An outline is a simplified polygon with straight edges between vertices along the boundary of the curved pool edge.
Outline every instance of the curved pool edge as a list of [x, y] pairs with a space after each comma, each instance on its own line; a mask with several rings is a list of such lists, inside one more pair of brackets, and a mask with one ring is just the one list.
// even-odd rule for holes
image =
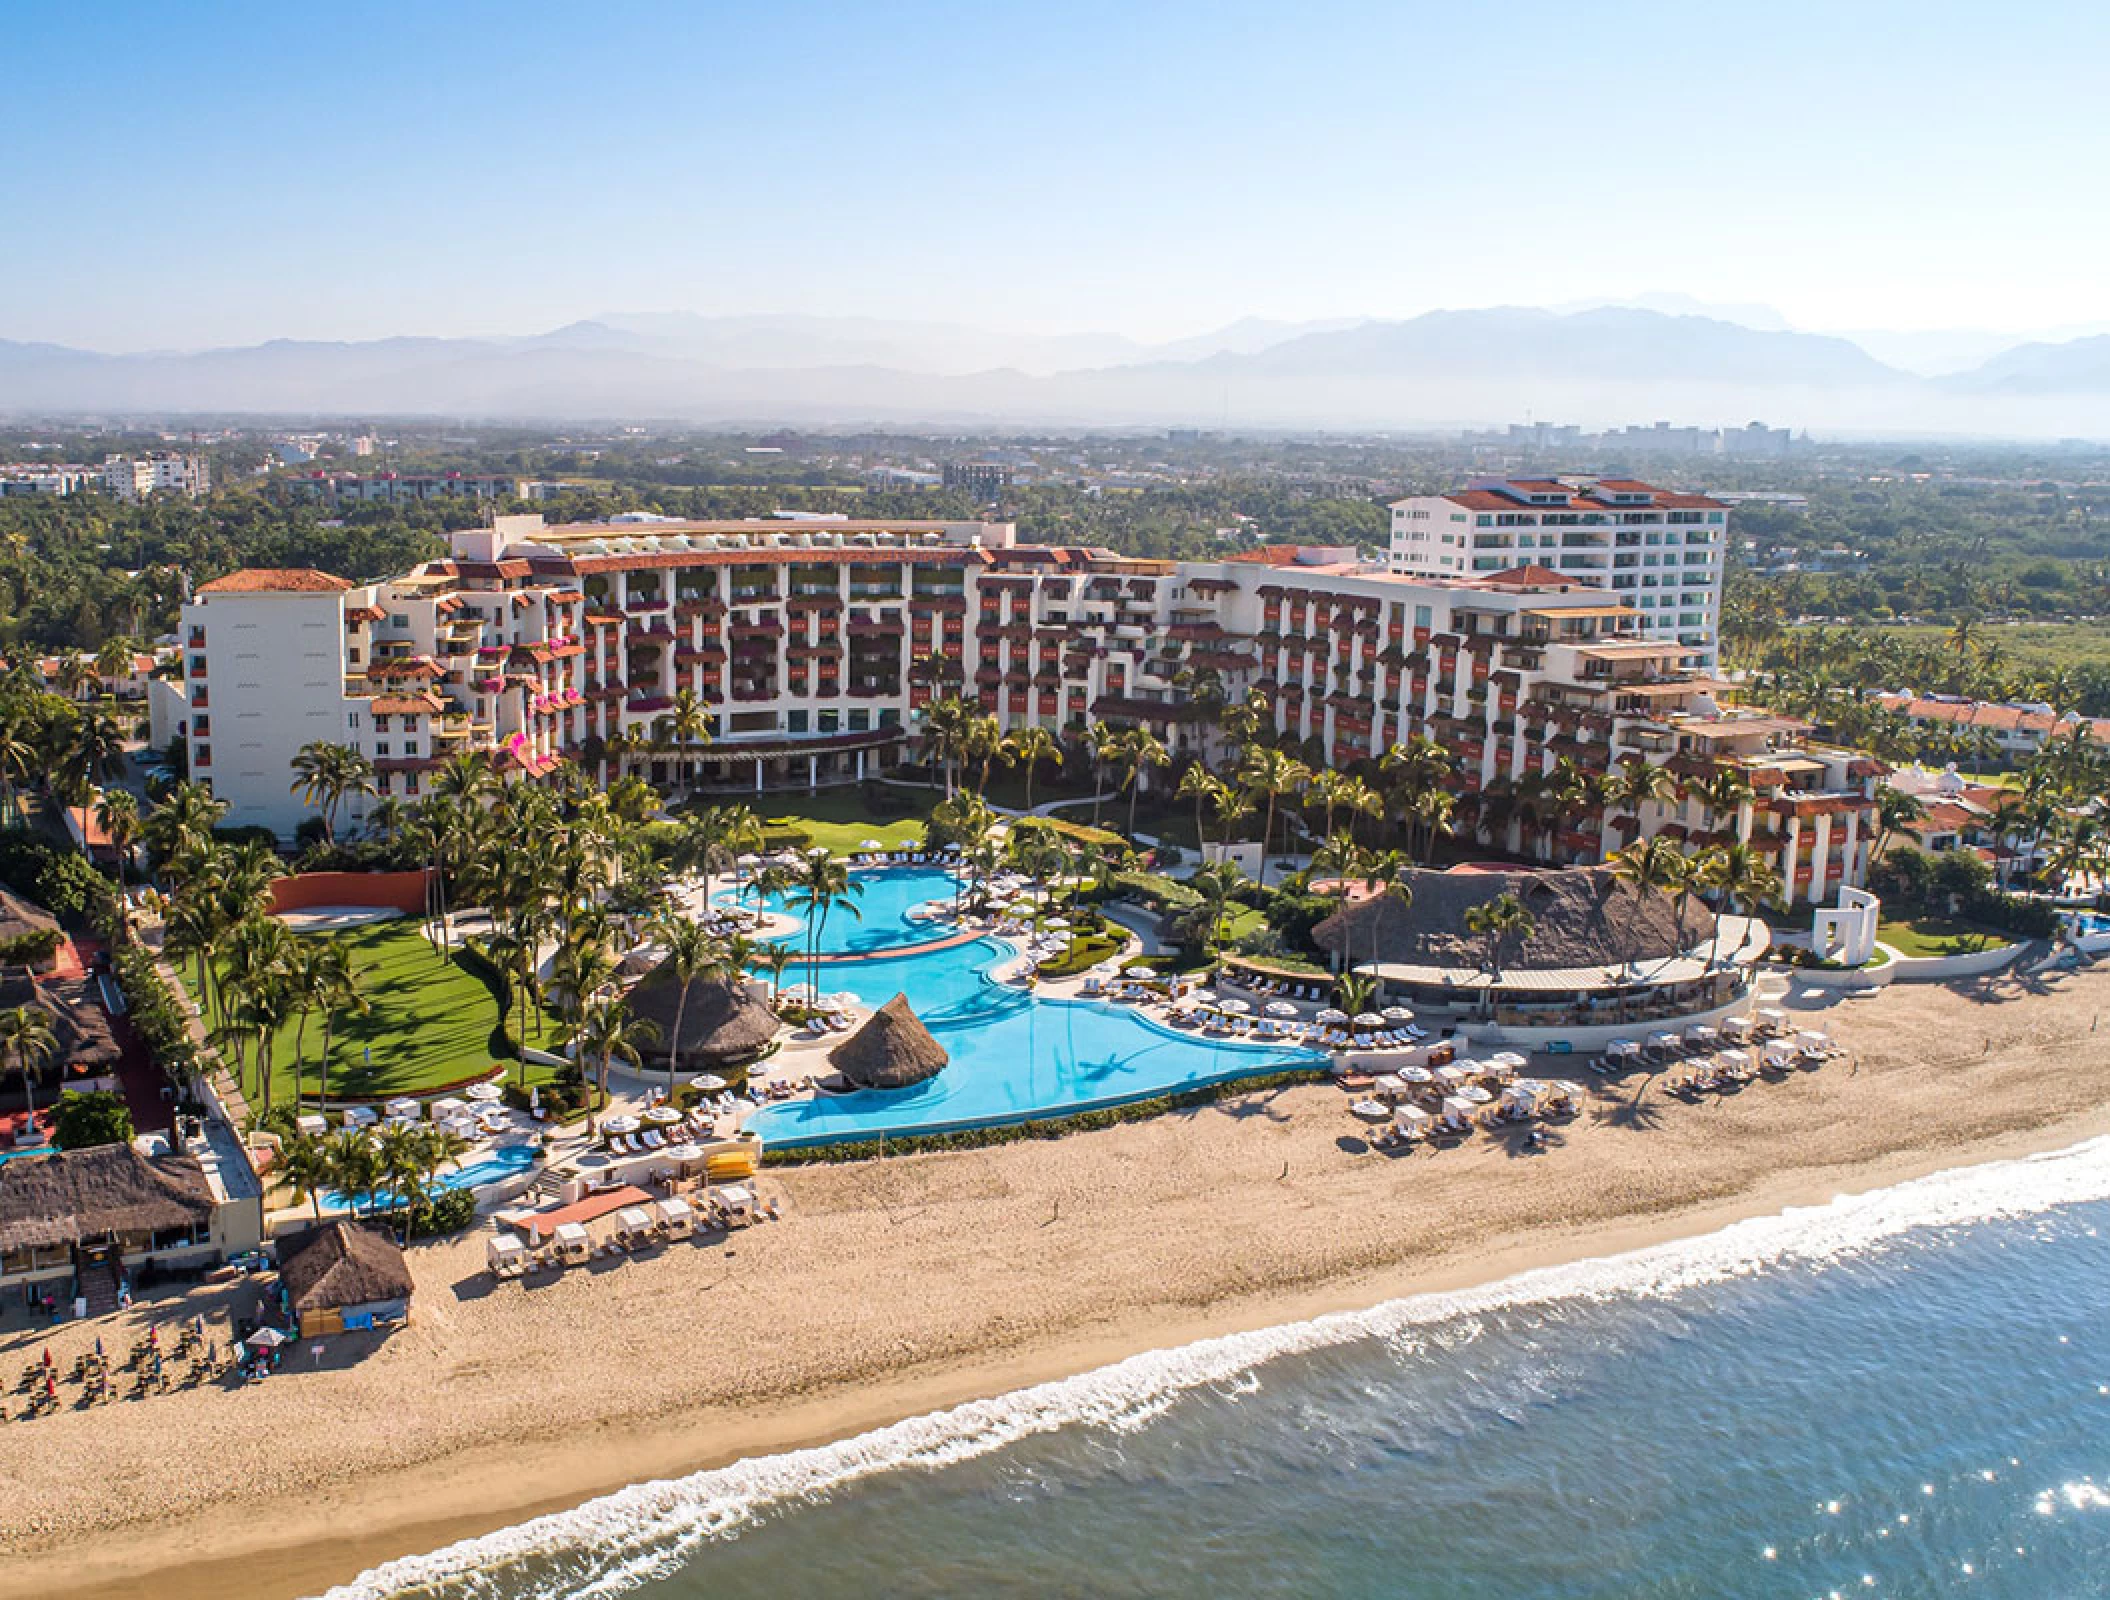
[[[752, 1118], [747, 1125], [761, 1140], [765, 1158], [770, 1151], [792, 1151], [855, 1143], [879, 1143], [886, 1139], [908, 1141], [997, 1128], [1061, 1121], [1075, 1116], [1174, 1097], [1197, 1090], [1221, 1087], [1247, 1079], [1294, 1072], [1322, 1075], [1330, 1068], [1329, 1058], [1317, 1052], [1299, 1051], [1300, 1059], [1270, 1059], [1190, 1078], [1177, 1083], [1020, 1111], [924, 1123], [885, 1130], [855, 1129], [772, 1138], [766, 1128], [756, 1128]], [[1171, 1030], [1164, 1030], [1176, 1039], [1184, 1037]], [[1234, 1041], [1219, 1041], [1222, 1046], [1233, 1047]], [[866, 1089], [859, 1093], [886, 1093]], [[1078, 1003], [1058, 1000], [1049, 1004]]]

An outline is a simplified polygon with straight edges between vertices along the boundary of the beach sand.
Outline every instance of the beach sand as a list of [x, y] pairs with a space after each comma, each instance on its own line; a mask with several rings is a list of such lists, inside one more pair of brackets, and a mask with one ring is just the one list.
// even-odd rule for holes
[[[787, 1217], [734, 1236], [528, 1283], [492, 1286], [482, 1271], [483, 1234], [412, 1251], [419, 1290], [412, 1325], [375, 1343], [347, 1337], [319, 1370], [300, 1346], [267, 1384], [162, 1395], [0, 1428], [0, 1596], [131, 1594], [235, 1600], [313, 1593], [389, 1556], [423, 1550], [636, 1481], [810, 1444], [1162, 1347], [1603, 1254], [1963, 1164], [2061, 1146], [2110, 1130], [2110, 1036], [2096, 1031], [2110, 982], [2090, 972], [2039, 982], [2003, 977], [1951, 988], [1901, 986], [1861, 1000], [1804, 997], [1850, 1053], [1820, 1069], [1688, 1106], [1643, 1074], [1602, 1084], [1542, 1156], [1485, 1133], [1461, 1148], [1392, 1157], [1368, 1150], [1337, 1088], [1303, 1086], [1066, 1139], [764, 1175]], [[0, 1343], [0, 1372], [10, 1379], [48, 1340], [39, 1332]], [[48, 1339], [67, 1362], [90, 1328]]]

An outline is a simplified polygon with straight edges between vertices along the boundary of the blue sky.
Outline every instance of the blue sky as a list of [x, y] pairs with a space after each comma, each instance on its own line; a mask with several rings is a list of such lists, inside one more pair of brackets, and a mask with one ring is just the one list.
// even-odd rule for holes
[[1240, 317], [1404, 316], [1440, 306], [1552, 303], [1657, 290], [1774, 305], [1801, 327], [2042, 327], [2110, 318], [2103, 194], [2110, 139], [2098, 78], [2110, 39], [2110, 6], [2078, 4], [1597, 4], [918, 4], [705, 4], [32, 7], [18, 0], [7, 19], [8, 89], [0, 99], [0, 336], [117, 349], [192, 347], [286, 337], [532, 332], [609, 310], [779, 311], [940, 318], [1030, 331], [1105, 330], [1172, 338]]

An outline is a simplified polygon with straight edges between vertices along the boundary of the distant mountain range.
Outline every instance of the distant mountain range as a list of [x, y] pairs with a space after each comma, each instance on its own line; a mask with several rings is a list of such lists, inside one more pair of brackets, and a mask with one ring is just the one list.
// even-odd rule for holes
[[1289, 323], [1249, 319], [1195, 338], [1154, 346], [1113, 335], [1016, 336], [951, 324], [802, 316], [707, 317], [686, 313], [609, 314], [522, 339], [394, 338], [348, 343], [285, 340], [204, 352], [107, 355], [47, 344], [0, 342], [0, 413], [422, 415], [525, 419], [660, 418], [715, 422], [831, 422], [1418, 427], [1497, 422], [1530, 415], [1597, 425], [1662, 417], [1732, 424], [1758, 417], [1799, 427], [2061, 434], [2110, 427], [2110, 335], [2019, 346], [1936, 380], [1882, 362], [1850, 339], [1635, 305], [1599, 305], [1564, 311], [1524, 308], [1432, 312], [1411, 319]]

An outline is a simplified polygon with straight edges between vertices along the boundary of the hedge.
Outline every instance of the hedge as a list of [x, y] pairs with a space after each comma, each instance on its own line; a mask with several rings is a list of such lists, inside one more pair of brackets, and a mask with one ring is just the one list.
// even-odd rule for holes
[[184, 1086], [196, 1078], [201, 1067], [190, 1035], [187, 1014], [163, 981], [150, 954], [138, 946], [129, 946], [117, 952], [114, 962], [115, 977], [127, 1000], [129, 1020], [156, 1063], [172, 1081]]

